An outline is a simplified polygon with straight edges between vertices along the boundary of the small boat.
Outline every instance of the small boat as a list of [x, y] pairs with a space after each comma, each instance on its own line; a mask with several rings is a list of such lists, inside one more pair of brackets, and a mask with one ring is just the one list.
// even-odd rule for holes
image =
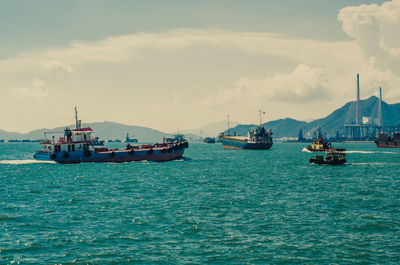
[[100, 140], [99, 137], [94, 137], [93, 144], [93, 145], [98, 146], [104, 146], [104, 140]]
[[66, 127], [63, 136], [56, 140], [54, 136], [50, 139], [46, 139], [46, 132], [45, 139], [40, 142], [43, 148], [35, 153], [34, 157], [36, 160], [53, 161], [63, 164], [74, 164], [84, 162], [122, 162], [141, 161], [145, 160], [150, 161], [169, 161], [181, 158], [184, 152], [188, 147], [187, 140], [177, 140], [173, 142], [167, 142], [137, 146], [132, 146], [128, 143], [125, 149], [111, 149], [103, 147], [95, 147], [91, 128], [81, 128], [81, 122], [77, 117], [77, 111], [75, 107], [76, 128], [72, 130]]
[[318, 155], [314, 157], [309, 159], [309, 161], [311, 164], [320, 165], [342, 165], [346, 163], [347, 162], [346, 158], [346, 154], [343, 152], [336, 152], [332, 150], [330, 150], [326, 152], [326, 156], [325, 157], [322, 155]]
[[125, 142], [128, 143], [137, 143], [138, 141], [138, 139], [134, 138], [130, 138], [128, 133], [127, 132]]
[[117, 142], [118, 143], [123, 142], [119, 139], [116, 139], [112, 140], [114, 139], [110, 139], [106, 142], [112, 143]]
[[173, 135], [171, 136], [173, 137], [164, 137], [163, 140], [164, 143], [173, 143], [178, 141], [181, 142], [187, 142], [187, 141], [184, 136], [183, 134], [175, 134]]
[[214, 143], [216, 142], [215, 138], [211, 137], [205, 137], [203, 141], [205, 143], [209, 143], [207, 144]]
[[307, 146], [306, 149], [307, 150], [310, 152], [325, 152], [329, 150], [332, 150], [340, 152], [344, 152], [346, 150], [343, 148], [337, 148], [335, 149], [333, 148], [331, 143], [329, 142], [327, 142], [323, 139], [320, 127], [318, 127], [318, 136], [317, 138], [313, 140], [312, 144]]

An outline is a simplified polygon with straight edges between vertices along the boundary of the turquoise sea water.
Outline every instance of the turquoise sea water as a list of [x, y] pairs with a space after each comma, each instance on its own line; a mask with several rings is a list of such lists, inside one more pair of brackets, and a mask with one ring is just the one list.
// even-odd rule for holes
[[32, 155], [39, 146], [34, 143], [1, 143], [0, 148], [0, 264], [131, 264], [244, 264], [290, 264], [294, 263], [317, 264], [397, 264], [400, 258], [400, 149], [379, 149], [372, 144], [337, 144], [349, 151], [347, 166], [310, 166], [308, 160], [312, 154], [302, 152], [303, 144], [275, 143], [270, 151], [224, 150], [220, 144], [191, 144], [182, 160], [162, 163], [148, 162], [60, 165], [32, 161]]

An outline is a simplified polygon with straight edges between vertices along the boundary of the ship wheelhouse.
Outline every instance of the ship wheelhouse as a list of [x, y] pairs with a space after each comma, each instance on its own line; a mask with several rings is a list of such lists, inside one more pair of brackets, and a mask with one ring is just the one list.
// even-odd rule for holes
[[47, 152], [51, 153], [56, 152], [66, 152], [85, 151], [89, 151], [93, 145], [94, 139], [92, 135], [92, 128], [83, 128], [72, 130], [66, 128], [64, 131], [64, 137], [59, 137], [58, 141], [53, 135], [52, 139], [45, 139], [41, 141], [43, 148], [42, 152]]

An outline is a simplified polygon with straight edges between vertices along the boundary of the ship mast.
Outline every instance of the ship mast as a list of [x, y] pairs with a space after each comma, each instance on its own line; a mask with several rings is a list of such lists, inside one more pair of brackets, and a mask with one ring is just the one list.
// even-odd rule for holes
[[76, 128], [77, 130], [81, 128], [81, 122], [82, 121], [78, 120], [78, 113], [76, 105], [75, 107], [75, 114]]
[[260, 107], [259, 112], [260, 126], [261, 127], [262, 122], [261, 109]]

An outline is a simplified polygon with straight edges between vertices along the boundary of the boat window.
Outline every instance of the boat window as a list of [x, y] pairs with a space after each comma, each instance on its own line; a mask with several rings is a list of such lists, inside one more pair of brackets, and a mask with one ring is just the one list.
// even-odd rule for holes
[[68, 145], [68, 151], [71, 151], [71, 145]]
[[74, 153], [75, 149], [75, 144], [73, 144], [72, 146], [72, 150]]

